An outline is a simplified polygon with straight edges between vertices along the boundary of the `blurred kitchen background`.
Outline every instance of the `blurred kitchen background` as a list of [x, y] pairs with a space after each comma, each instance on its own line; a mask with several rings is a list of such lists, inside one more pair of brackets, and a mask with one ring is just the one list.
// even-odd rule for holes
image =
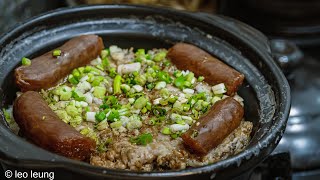
[[280, 143], [272, 155], [254, 170], [250, 179], [320, 179], [320, 85], [320, 0], [279, 0], [275, 1], [265, 0], [0, 0], [0, 36], [11, 28], [31, 17], [54, 9], [87, 4], [124, 3], [143, 4], [157, 6], [163, 6], [180, 10], [190, 11], [190, 13], [202, 13], [215, 14], [229, 16], [244, 22], [258, 29], [264, 33], [269, 37], [273, 52], [274, 57], [281, 67], [286, 75], [291, 87], [292, 97], [292, 104], [290, 116], [285, 134]]

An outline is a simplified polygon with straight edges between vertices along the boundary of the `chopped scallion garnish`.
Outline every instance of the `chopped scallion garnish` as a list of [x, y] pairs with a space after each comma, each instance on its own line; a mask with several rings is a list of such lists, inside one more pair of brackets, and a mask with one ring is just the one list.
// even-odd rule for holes
[[140, 97], [135, 101], [134, 106], [136, 109], [141, 109], [145, 107], [148, 101], [145, 97], [142, 96]]
[[114, 109], [112, 109], [108, 117], [107, 116], [108, 121], [115, 122], [113, 121], [117, 121], [115, 120], [120, 118], [120, 116], [119, 111], [118, 111]]
[[120, 94], [121, 92], [121, 81], [122, 77], [120, 75], [116, 75], [115, 80], [114, 78], [113, 86], [114, 94]]
[[134, 137], [130, 138], [130, 142], [138, 145], [144, 145], [144, 146], [150, 143], [152, 143], [153, 139], [152, 135], [149, 133], [144, 133], [146, 134], [142, 134], [137, 137]]
[[164, 127], [161, 132], [163, 133], [161, 134], [170, 135], [171, 133], [170, 128], [166, 127]]
[[106, 115], [104, 111], [102, 111], [95, 114], [95, 119], [99, 122], [100, 122], [106, 118]]
[[54, 57], [61, 56], [61, 50], [57, 49], [52, 51], [54, 52], [52, 54]]
[[163, 52], [160, 52], [155, 55], [153, 60], [157, 62], [161, 61], [166, 57], [167, 53], [165, 51], [161, 51]]
[[22, 65], [28, 66], [31, 65], [31, 60], [25, 57], [23, 57], [22, 60]]
[[203, 81], [205, 78], [203, 76], [199, 76], [198, 79], [199, 82]]

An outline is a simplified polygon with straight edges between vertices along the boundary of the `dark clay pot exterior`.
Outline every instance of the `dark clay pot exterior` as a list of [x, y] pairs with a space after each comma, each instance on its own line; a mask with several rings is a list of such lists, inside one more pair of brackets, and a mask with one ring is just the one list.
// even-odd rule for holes
[[23, 168], [27, 170], [44, 170], [49, 171], [62, 172], [69, 174], [62, 178], [69, 179], [80, 177], [103, 179], [107, 178], [118, 179], [170, 179], [192, 179], [196, 177], [208, 179], [212, 178], [219, 179], [233, 178], [249, 171], [269, 155], [279, 142], [284, 131], [290, 108], [290, 90], [287, 82], [281, 71], [273, 60], [271, 55], [268, 41], [264, 35], [250, 27], [238, 21], [224, 17], [204, 14], [193, 14], [172, 10], [142, 6], [120, 5], [103, 5], [99, 6], [88, 6], [57, 10], [29, 20], [10, 31], [0, 39], [0, 85], [1, 109], [13, 101], [17, 89], [14, 84], [12, 71], [20, 64], [20, 59], [24, 56], [32, 58], [41, 54], [61, 44], [72, 37], [82, 34], [97, 34], [103, 37], [106, 46], [115, 44], [121, 47], [149, 48], [171, 47], [174, 43], [182, 41], [193, 44], [216, 56], [245, 75], [246, 80], [239, 93], [245, 100], [245, 113], [246, 119], [252, 121], [254, 125], [251, 142], [247, 148], [242, 152], [225, 160], [210, 165], [182, 170], [175, 170], [160, 172], [141, 172], [114, 170], [92, 166], [86, 163], [72, 160], [51, 153], [35, 146], [15, 135], [9, 130], [1, 112], [0, 133], [0, 158], [4, 166], [10, 169]]

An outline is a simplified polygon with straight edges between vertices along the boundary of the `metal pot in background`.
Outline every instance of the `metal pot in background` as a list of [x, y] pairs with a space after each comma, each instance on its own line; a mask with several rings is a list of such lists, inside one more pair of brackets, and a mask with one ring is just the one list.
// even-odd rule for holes
[[40, 0], [1, 0], [0, 3], [0, 34], [7, 31], [8, 30], [13, 26], [18, 23], [26, 19], [44, 12], [64, 6], [64, 1]]
[[260, 30], [270, 37], [275, 39], [284, 38], [292, 41], [301, 47], [312, 47], [320, 45], [320, 1], [316, 0], [303, 0], [305, 1], [297, 0], [279, 0], [275, 1], [265, 0], [244, 0], [240, 1], [236, 0], [218, 0], [218, 12], [222, 14], [236, 18]]

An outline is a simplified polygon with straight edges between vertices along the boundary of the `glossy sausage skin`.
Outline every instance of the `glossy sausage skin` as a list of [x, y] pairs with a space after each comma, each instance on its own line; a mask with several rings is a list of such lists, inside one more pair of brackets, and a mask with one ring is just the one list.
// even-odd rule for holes
[[74, 38], [68, 41], [60, 47], [56, 48], [62, 51], [61, 56], [55, 57], [52, 54], [53, 51], [48, 52], [38, 57], [33, 59], [30, 66], [21, 66], [15, 69], [15, 77], [16, 83], [20, 88], [23, 92], [32, 90], [34, 91], [38, 91], [42, 89], [47, 89], [54, 86], [58, 84], [61, 79], [62, 79], [72, 72], [73, 69], [83, 66], [87, 64], [92, 60], [96, 58], [104, 47], [103, 42], [101, 38], [95, 35], [83, 35]]
[[194, 152], [198, 154], [205, 155], [218, 145], [233, 131], [239, 126], [244, 114], [244, 110], [240, 103], [235, 100], [231, 97], [229, 97], [219, 101], [211, 108], [207, 114], [199, 119], [200, 124], [197, 126], [195, 122], [190, 129], [185, 133], [181, 136], [184, 142], [184, 144]]
[[167, 56], [177, 67], [178, 69], [187, 70], [194, 72], [196, 76], [204, 76], [206, 82], [212, 85], [215, 85], [220, 83], [224, 83], [227, 89], [227, 95], [232, 95], [236, 92], [238, 88], [242, 83], [244, 79], [244, 75], [240, 73], [234, 69], [230, 67], [201, 49], [195, 46], [189, 44], [183, 43], [178, 43], [169, 49]]
[[28, 91], [19, 96], [14, 103], [13, 112], [15, 120], [19, 126], [21, 132], [26, 138], [30, 140], [35, 144], [47, 150], [64, 156], [70, 158], [78, 160], [85, 160], [89, 158], [92, 152], [95, 148], [95, 141], [89, 138], [84, 136], [77, 131], [72, 127], [60, 120], [58, 116], [52, 111], [45, 101], [38, 92], [32, 91]]

